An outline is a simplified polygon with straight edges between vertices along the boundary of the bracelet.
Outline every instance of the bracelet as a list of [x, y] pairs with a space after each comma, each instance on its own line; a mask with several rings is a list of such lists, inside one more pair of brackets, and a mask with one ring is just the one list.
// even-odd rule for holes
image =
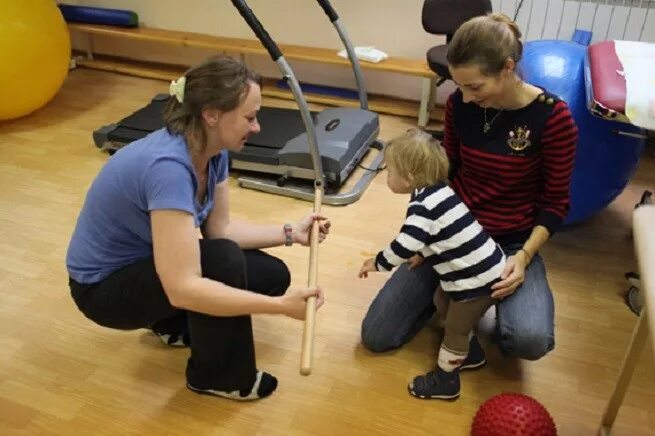
[[285, 235], [285, 246], [292, 246], [293, 244], [293, 228], [291, 224], [287, 223], [283, 225], [283, 227]]
[[528, 252], [524, 248], [520, 248], [517, 252], [519, 251], [523, 251], [525, 254], [527, 258], [527, 263], [529, 264], [531, 262], [532, 258]]

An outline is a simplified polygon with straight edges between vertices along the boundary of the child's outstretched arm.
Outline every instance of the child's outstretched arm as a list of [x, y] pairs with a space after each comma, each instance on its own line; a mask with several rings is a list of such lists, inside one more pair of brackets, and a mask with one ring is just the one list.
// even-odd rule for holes
[[375, 259], [375, 266], [377, 271], [388, 271], [401, 264], [408, 261], [427, 245], [434, 223], [433, 219], [429, 218], [429, 211], [421, 204], [414, 204], [410, 208], [406, 219], [398, 235], [392, 243], [382, 251], [378, 253]]
[[358, 275], [359, 278], [367, 278], [369, 272], [373, 272], [378, 270], [377, 269], [375, 263], [375, 258], [368, 258], [363, 264]]
[[[365, 260], [363, 264], [360, 269], [358, 276], [360, 278], [367, 278], [369, 272], [374, 272], [378, 271], [376, 264], [376, 258], [370, 258]], [[420, 254], [415, 254], [408, 260], [409, 268], [410, 270], [415, 268], [419, 266], [423, 263], [424, 259]]]

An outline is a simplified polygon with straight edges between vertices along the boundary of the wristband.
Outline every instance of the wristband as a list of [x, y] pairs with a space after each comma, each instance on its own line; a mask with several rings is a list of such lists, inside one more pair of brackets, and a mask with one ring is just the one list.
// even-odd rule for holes
[[532, 258], [528, 252], [524, 248], [520, 248], [520, 249], [516, 251], [523, 251], [525, 254], [527, 258], [527, 263], [529, 264], [531, 262]]
[[291, 224], [287, 223], [286, 222], [283, 227], [285, 235], [285, 246], [292, 246], [293, 244], [293, 237], [292, 239], [293, 232], [293, 228]]

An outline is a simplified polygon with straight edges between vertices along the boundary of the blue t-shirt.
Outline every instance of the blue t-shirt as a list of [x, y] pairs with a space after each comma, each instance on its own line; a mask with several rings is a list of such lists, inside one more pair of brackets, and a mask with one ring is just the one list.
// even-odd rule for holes
[[161, 129], [118, 150], [103, 167], [89, 189], [68, 249], [66, 261], [69, 274], [78, 283], [89, 284], [99, 282], [115, 271], [135, 262], [153, 256], [150, 211], [160, 209], [171, 209], [185, 211], [193, 215], [197, 228], [204, 222], [212, 208], [215, 186], [228, 177], [228, 153], [223, 151], [209, 161], [207, 196], [203, 204], [196, 201], [197, 183], [189, 151], [184, 136], [169, 134], [166, 129]]

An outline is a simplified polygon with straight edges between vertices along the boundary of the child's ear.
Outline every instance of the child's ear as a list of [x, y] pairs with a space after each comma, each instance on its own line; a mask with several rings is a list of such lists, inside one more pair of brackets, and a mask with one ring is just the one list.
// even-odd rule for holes
[[407, 188], [412, 188], [414, 185], [415, 180], [412, 174], [410, 174], [412, 173], [408, 174], [406, 180], [407, 184]]

